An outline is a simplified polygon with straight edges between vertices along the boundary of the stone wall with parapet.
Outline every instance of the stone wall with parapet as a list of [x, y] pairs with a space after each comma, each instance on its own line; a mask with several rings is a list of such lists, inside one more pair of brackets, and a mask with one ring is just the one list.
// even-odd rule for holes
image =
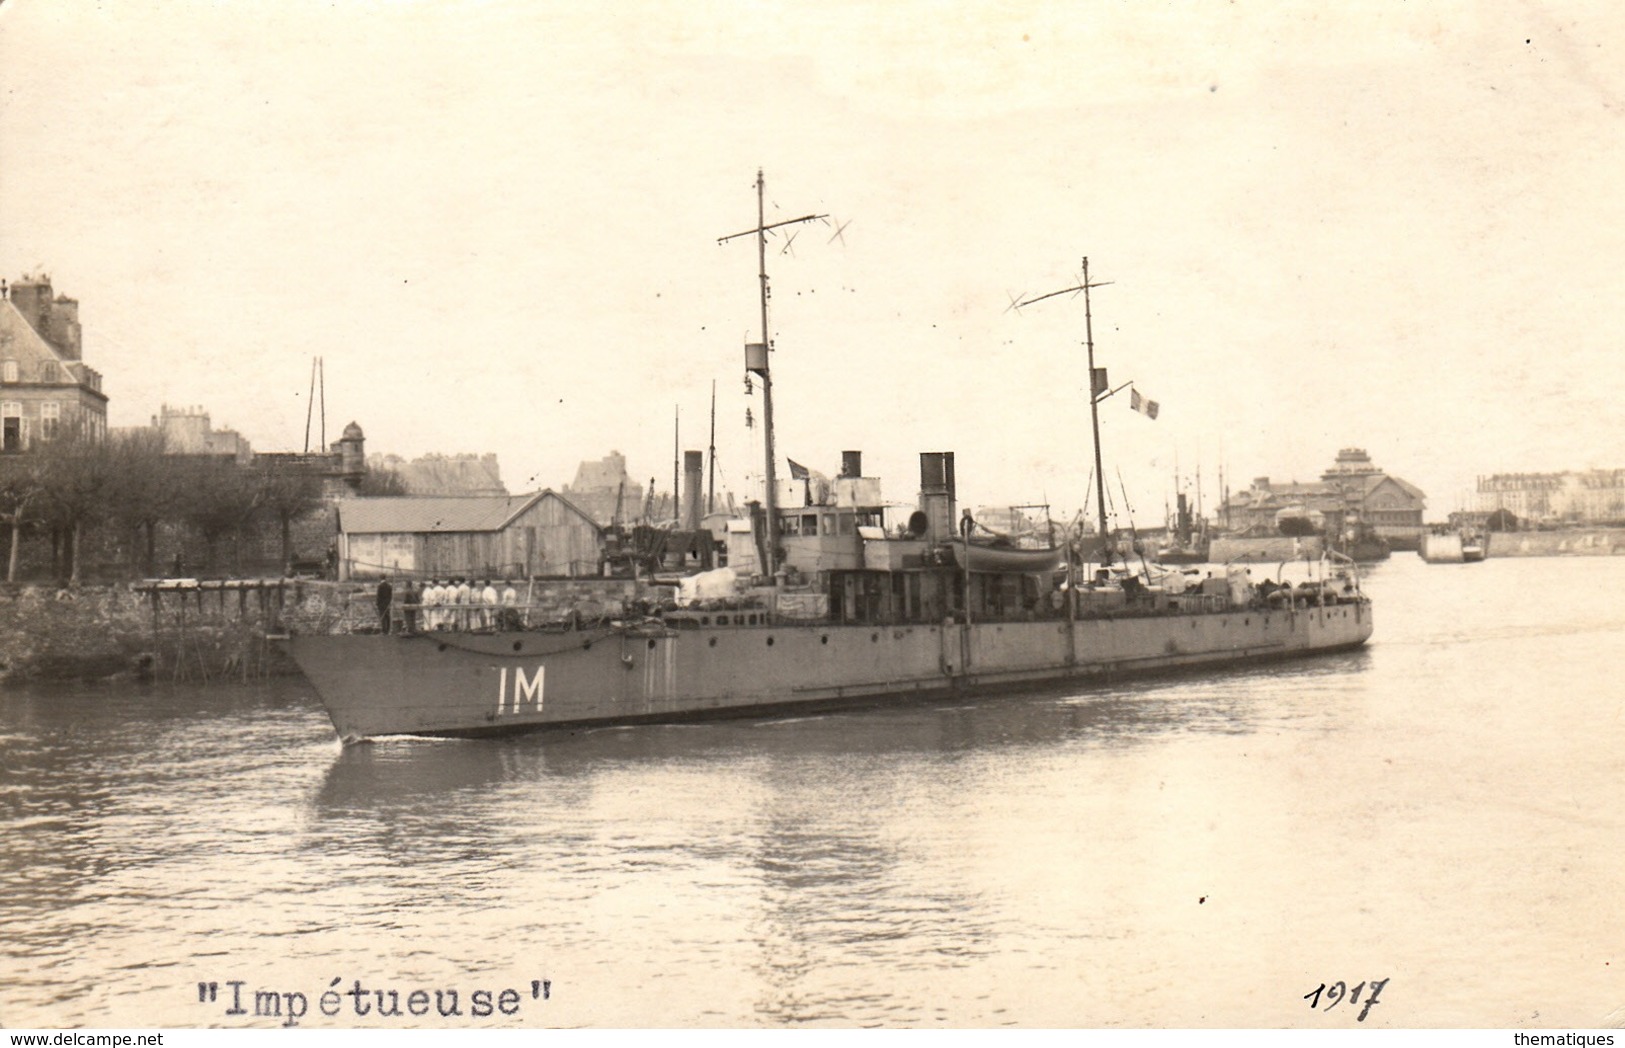
[[1490, 534], [1487, 552], [1488, 557], [1565, 556], [1604, 556], [1618, 554], [1625, 555], [1625, 529], [1581, 529], [1559, 531], [1495, 532]]
[[[152, 592], [127, 584], [65, 588], [42, 585], [0, 583], [0, 682], [30, 680], [156, 679], [200, 682], [298, 673], [297, 668], [267, 636], [285, 632], [312, 633], [379, 628], [372, 585], [284, 579], [278, 589], [248, 584], [211, 584]], [[530, 604], [532, 626], [615, 618], [671, 595], [671, 587], [652, 587], [634, 580], [589, 579], [585, 580], [540, 580], [516, 585], [520, 602]]]
[[280, 592], [252, 590], [175, 590], [153, 595], [128, 584], [67, 588], [22, 584], [0, 584], [0, 680], [96, 680], [121, 677], [202, 682], [294, 673], [297, 668], [266, 637], [284, 630], [324, 630], [342, 621], [346, 607], [371, 597], [333, 584], [288, 581]]
[[1212, 539], [1208, 558], [1210, 563], [1266, 563], [1318, 558], [1322, 554], [1323, 542], [1318, 536], [1293, 537], [1273, 536], [1257, 538], [1225, 537]]

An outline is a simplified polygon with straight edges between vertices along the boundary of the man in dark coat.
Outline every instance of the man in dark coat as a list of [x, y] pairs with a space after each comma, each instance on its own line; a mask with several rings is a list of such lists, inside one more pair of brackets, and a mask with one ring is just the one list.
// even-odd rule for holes
[[376, 603], [380, 618], [381, 632], [388, 634], [391, 630], [391, 606], [393, 594], [393, 589], [387, 576], [380, 581], [376, 593]]

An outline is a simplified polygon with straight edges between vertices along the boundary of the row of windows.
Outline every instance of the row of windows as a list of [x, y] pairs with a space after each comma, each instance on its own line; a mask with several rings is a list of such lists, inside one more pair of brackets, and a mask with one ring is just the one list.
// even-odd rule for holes
[[826, 535], [853, 535], [855, 527], [881, 523], [876, 515], [871, 513], [785, 513], [780, 516], [780, 536], [817, 536], [821, 532]]
[[[39, 403], [38, 418], [25, 416], [23, 403], [16, 401], [0, 401], [0, 451], [15, 452], [25, 450], [35, 440], [52, 440], [63, 432], [63, 403], [54, 401]], [[79, 416], [89, 428], [89, 437], [99, 440], [105, 437], [105, 417], [85, 411]]]
[[[39, 363], [35, 372], [35, 380], [44, 383], [54, 383], [70, 381], [60, 364], [53, 360], [46, 360]], [[23, 380], [20, 362], [12, 358], [0, 362], [0, 381], [7, 383], [17, 383]]]
[[[39, 403], [40, 410], [39, 415], [43, 423], [48, 420], [53, 423], [61, 418], [61, 402], [53, 401]], [[7, 418], [19, 418], [23, 416], [22, 403], [14, 401], [0, 402], [0, 417]]]

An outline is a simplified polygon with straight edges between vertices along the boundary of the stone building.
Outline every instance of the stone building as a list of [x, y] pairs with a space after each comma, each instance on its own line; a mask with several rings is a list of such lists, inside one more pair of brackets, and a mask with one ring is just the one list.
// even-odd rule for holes
[[1551, 473], [1509, 473], [1480, 476], [1477, 481], [1473, 510], [1476, 519], [1484, 519], [1502, 509], [1524, 522], [1540, 524], [1625, 524], [1625, 469], [1594, 469], [1584, 471], [1566, 471]]
[[325, 452], [255, 452], [247, 439], [234, 429], [214, 429], [210, 413], [201, 407], [176, 408], [166, 404], [152, 418], [150, 427], [126, 427], [115, 431], [118, 436], [152, 431], [162, 435], [165, 454], [173, 456], [230, 460], [241, 467], [267, 469], [314, 476], [320, 480], [324, 497], [330, 499], [356, 494], [368, 471], [364, 433], [357, 423], [351, 422]]
[[644, 487], [632, 479], [627, 470], [625, 457], [620, 451], [613, 451], [600, 460], [585, 460], [580, 463], [574, 481], [563, 488], [563, 494], [600, 524], [623, 523], [640, 518], [646, 512], [643, 503]]
[[1285, 515], [1319, 515], [1327, 526], [1337, 528], [1360, 521], [1369, 525], [1396, 549], [1414, 549], [1422, 532], [1425, 494], [1413, 484], [1387, 474], [1373, 463], [1364, 448], [1347, 448], [1340, 450], [1333, 465], [1315, 482], [1272, 483], [1268, 477], [1255, 478], [1250, 488], [1232, 495], [1220, 509], [1220, 524], [1231, 531], [1276, 533], [1279, 519]]
[[501, 478], [497, 455], [490, 453], [481, 455], [432, 453], [410, 460], [391, 454], [374, 454], [368, 457], [369, 470], [393, 472], [401, 478], [408, 494], [426, 496], [506, 496], [508, 492]]
[[48, 275], [32, 275], [11, 284], [0, 281], [0, 453], [22, 453], [35, 443], [77, 430], [97, 440], [105, 438], [108, 396], [102, 391], [102, 376], [83, 362], [77, 300], [54, 294]]
[[203, 456], [233, 459], [243, 466], [252, 460], [253, 452], [248, 440], [233, 429], [213, 429], [210, 413], [200, 407], [175, 407], [164, 403], [157, 415], [152, 416], [150, 427], [131, 427], [115, 430], [115, 435], [154, 431], [161, 435], [166, 453], [173, 455]]

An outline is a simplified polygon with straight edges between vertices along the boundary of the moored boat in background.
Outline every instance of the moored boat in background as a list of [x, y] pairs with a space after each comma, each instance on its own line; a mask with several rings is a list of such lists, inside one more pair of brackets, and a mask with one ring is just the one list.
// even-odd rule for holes
[[1437, 527], [1420, 535], [1418, 550], [1419, 556], [1428, 563], [1471, 563], [1483, 561], [1487, 554], [1487, 544], [1481, 533], [1468, 528]]

